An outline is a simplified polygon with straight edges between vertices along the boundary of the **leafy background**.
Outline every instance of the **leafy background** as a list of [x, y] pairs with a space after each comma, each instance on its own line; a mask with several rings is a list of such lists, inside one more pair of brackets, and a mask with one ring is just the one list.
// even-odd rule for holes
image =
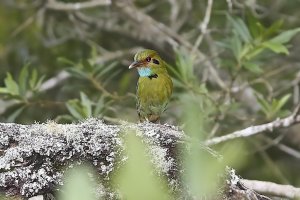
[[[206, 1], [158, 1], [138, 0], [128, 4], [124, 1], [113, 1], [113, 5], [105, 5], [76, 11], [52, 8], [51, 3], [70, 3], [79, 2], [74, 0], [57, 1], [35, 1], [1, 0], [0, 5], [0, 118], [1, 122], [12, 122], [28, 124], [50, 120], [54, 120], [60, 123], [69, 123], [89, 117], [101, 117], [108, 123], [117, 123], [121, 120], [137, 122], [135, 107], [135, 92], [137, 73], [127, 69], [135, 53], [142, 48], [156, 49], [169, 64], [169, 71], [174, 81], [174, 93], [162, 121], [179, 126], [198, 141], [222, 135], [254, 125], [268, 122], [291, 114], [299, 101], [299, 61], [300, 25], [298, 7], [299, 1], [268, 0], [262, 1], [213, 1], [209, 22], [204, 22], [208, 7]], [[290, 128], [274, 130], [265, 134], [239, 140], [242, 144], [228, 142], [214, 148], [222, 153], [231, 146], [228, 156], [233, 156], [231, 165], [239, 170], [239, 174], [246, 178], [272, 181], [285, 184], [300, 185], [299, 170], [300, 147], [299, 124]], [[133, 8], [129, 13], [124, 10], [128, 7]]]

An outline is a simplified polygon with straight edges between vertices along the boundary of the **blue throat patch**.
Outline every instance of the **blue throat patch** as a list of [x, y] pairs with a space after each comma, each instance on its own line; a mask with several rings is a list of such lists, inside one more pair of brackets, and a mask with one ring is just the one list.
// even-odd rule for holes
[[148, 67], [139, 67], [138, 70], [139, 76], [142, 77], [148, 77], [152, 75], [152, 72], [150, 68]]

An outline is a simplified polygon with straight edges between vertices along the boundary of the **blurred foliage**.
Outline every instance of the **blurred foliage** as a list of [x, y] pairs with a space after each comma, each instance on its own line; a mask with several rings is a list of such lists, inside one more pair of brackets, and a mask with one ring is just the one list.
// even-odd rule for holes
[[124, 156], [127, 157], [126, 164], [118, 169], [114, 176], [114, 180], [113, 180], [115, 188], [119, 189], [122, 199], [129, 199], [133, 200], [146, 199], [162, 199], [160, 200], [175, 199], [171, 197], [171, 193], [168, 189], [167, 182], [154, 171], [154, 167], [150, 161], [149, 156], [146, 151], [146, 147], [136, 135], [135, 137], [135, 131], [127, 130], [124, 140], [125, 140], [126, 151]]
[[65, 175], [64, 185], [59, 193], [58, 198], [60, 200], [80, 200], [84, 199], [89, 200], [95, 200], [99, 199], [96, 193], [96, 186], [97, 186], [94, 179], [97, 177], [91, 168], [87, 166], [82, 165], [81, 167], [76, 167], [68, 171]]
[[[298, 7], [299, 1], [268, 0], [260, 2], [256, 1], [234, 1], [232, 6], [226, 3], [232, 1], [214, 1], [207, 32], [202, 36], [201, 27], [207, 8], [206, 1], [160, 1], [140, 0], [133, 2], [138, 10], [153, 18], [158, 30], [151, 31], [149, 21], [135, 21], [124, 14], [120, 8], [109, 5], [75, 11], [48, 8], [46, 3], [39, 1], [18, 1], [2, 0], [0, 4], [0, 59], [1, 66], [0, 77], [0, 118], [2, 122], [32, 123], [36, 121], [55, 120], [63, 124], [90, 117], [100, 117], [112, 124], [120, 120], [137, 121], [135, 106], [135, 92], [137, 73], [128, 70], [128, 65], [133, 61], [133, 56], [139, 48], [156, 49], [169, 64], [169, 71], [173, 77], [174, 89], [172, 99], [161, 121], [181, 126], [196, 142], [242, 129], [252, 125], [264, 123], [290, 114], [299, 100], [300, 39], [298, 35], [300, 28]], [[229, 142], [215, 147], [226, 156], [233, 167], [240, 168], [241, 175], [247, 178], [260, 179], [299, 184], [299, 178], [292, 175], [298, 172], [300, 161], [291, 155], [266, 142], [262, 137], [252, 137], [240, 143]], [[278, 135], [288, 135], [279, 142], [300, 150], [299, 128], [280, 130], [274, 130], [268, 137], [274, 139]], [[195, 169], [208, 166], [200, 166], [204, 162], [210, 163], [204, 157], [188, 165], [194, 173]], [[166, 31], [161, 34], [157, 31], [164, 25], [173, 32]], [[193, 158], [197, 156], [197, 148], [191, 144], [192, 152]], [[193, 46], [201, 35], [203, 39], [199, 46]], [[74, 3], [79, 1], [69, 0], [64, 2]], [[234, 146], [239, 152], [235, 155]], [[187, 179], [193, 182], [198, 180]], [[281, 163], [294, 163], [285, 165]]]

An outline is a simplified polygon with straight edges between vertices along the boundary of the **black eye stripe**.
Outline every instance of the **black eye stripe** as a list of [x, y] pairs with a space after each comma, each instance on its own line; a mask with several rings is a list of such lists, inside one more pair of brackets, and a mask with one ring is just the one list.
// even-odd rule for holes
[[155, 59], [153, 59], [153, 63], [158, 65], [159, 63], [159, 61]]

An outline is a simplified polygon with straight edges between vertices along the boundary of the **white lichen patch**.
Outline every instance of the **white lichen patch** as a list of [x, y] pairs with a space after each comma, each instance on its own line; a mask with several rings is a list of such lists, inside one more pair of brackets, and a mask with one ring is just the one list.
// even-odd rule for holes
[[240, 179], [236, 174], [234, 169], [227, 167], [226, 169], [229, 173], [229, 178], [231, 178], [227, 181], [231, 181], [228, 183], [231, 185], [237, 185], [237, 184], [240, 180]]
[[160, 172], [167, 174], [168, 172], [174, 164], [174, 160], [173, 158], [168, 156], [167, 153], [168, 149], [167, 148], [163, 148], [159, 146], [151, 146], [150, 149], [151, 161], [154, 165], [159, 173]]
[[44, 127], [45, 127], [45, 132], [46, 134], [61, 135], [65, 135], [66, 133], [65, 126], [64, 126], [60, 124], [58, 124], [54, 121], [50, 121], [52, 120], [48, 121], [47, 122]]
[[149, 136], [154, 135], [155, 135], [155, 133], [161, 132], [161, 134], [177, 137], [175, 138], [182, 138], [184, 135], [183, 131], [179, 131], [177, 127], [165, 124], [165, 125], [158, 124], [154, 124], [149, 122], [143, 122], [143, 123], [137, 125], [138, 130], [140, 130], [145, 134]]

